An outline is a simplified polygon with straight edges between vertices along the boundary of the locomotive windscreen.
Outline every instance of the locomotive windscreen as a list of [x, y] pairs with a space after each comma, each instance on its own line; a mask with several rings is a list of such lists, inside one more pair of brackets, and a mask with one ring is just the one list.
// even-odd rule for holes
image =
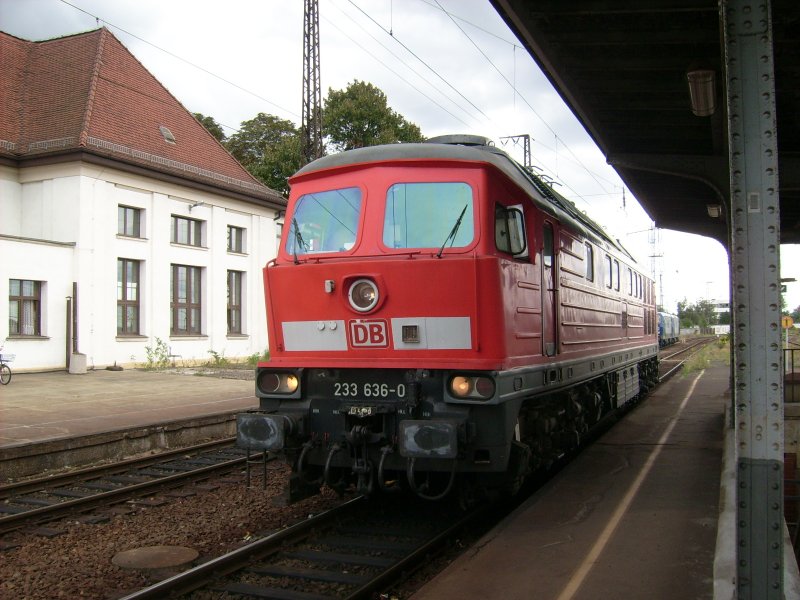
[[287, 252], [294, 255], [346, 251], [353, 247], [356, 239], [361, 202], [361, 191], [357, 188], [346, 188], [303, 195], [297, 202], [286, 244]]

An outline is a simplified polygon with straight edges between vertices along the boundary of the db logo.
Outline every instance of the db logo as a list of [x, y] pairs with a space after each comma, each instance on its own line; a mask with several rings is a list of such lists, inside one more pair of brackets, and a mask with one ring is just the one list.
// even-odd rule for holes
[[387, 322], [384, 320], [362, 320], [356, 321], [354, 320], [349, 322], [350, 342], [352, 347], [388, 347], [389, 343], [387, 329]]

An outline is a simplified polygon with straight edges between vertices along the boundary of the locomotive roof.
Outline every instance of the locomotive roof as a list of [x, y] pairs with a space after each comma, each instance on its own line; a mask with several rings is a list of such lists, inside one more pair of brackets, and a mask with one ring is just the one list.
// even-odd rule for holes
[[557, 192], [542, 179], [519, 164], [505, 152], [490, 144], [488, 139], [476, 136], [458, 136], [440, 136], [423, 143], [405, 143], [365, 147], [322, 157], [306, 165], [296, 173], [295, 177], [318, 171], [368, 163], [395, 160], [433, 159], [456, 160], [490, 163], [527, 194], [535, 205], [563, 223], [568, 223], [586, 237], [598, 243], [604, 242], [631, 259], [635, 260], [619, 242], [611, 237], [602, 227], [576, 208], [574, 204]]

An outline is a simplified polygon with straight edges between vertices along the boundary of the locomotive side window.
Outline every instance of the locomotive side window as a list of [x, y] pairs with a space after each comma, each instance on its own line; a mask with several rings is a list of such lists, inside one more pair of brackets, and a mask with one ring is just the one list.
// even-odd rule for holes
[[545, 267], [550, 268], [553, 266], [553, 229], [551, 223], [545, 223], [543, 230], [543, 263]]
[[614, 260], [614, 288], [616, 291], [620, 291], [620, 268], [618, 260]]
[[586, 250], [585, 254], [586, 266], [586, 270], [585, 275], [586, 279], [590, 281], [594, 281], [594, 261], [593, 248], [591, 244], [587, 242], [585, 245]]
[[304, 195], [297, 201], [286, 240], [286, 252], [296, 255], [346, 251], [351, 249], [355, 243], [361, 204], [361, 191], [357, 188], [345, 188]]
[[524, 216], [522, 210], [516, 207], [507, 207], [497, 204], [495, 208], [495, 236], [496, 246], [498, 250], [511, 254], [518, 258], [527, 256], [527, 249], [524, 225]]
[[629, 267], [627, 270], [628, 274], [628, 281], [629, 285], [628, 294], [632, 296], [634, 295], [634, 284], [632, 271]]
[[613, 279], [612, 260], [610, 256], [606, 255], [605, 257], [606, 267], [606, 284], [609, 289], [611, 289], [613, 285]]
[[435, 182], [433, 183], [400, 183], [392, 185], [387, 191], [383, 235], [383, 243], [390, 248], [433, 248], [466, 247], [474, 240], [473, 197], [472, 189], [468, 184], [459, 182]]

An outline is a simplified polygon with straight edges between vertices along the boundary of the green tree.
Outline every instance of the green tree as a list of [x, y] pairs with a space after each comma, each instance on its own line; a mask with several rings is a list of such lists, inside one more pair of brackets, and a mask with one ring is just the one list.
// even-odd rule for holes
[[388, 106], [386, 94], [370, 83], [354, 80], [345, 90], [337, 90], [329, 89], [324, 105], [322, 117], [324, 134], [336, 152], [374, 145], [401, 142], [419, 142], [424, 141], [420, 128], [407, 120]]
[[789, 314], [796, 323], [800, 323], [800, 306], [798, 306]]
[[283, 194], [289, 193], [287, 180], [302, 164], [299, 131], [292, 122], [269, 114], [259, 113], [255, 118], [242, 122], [239, 131], [227, 140], [226, 146], [233, 156], [251, 173], [269, 187]]
[[299, 136], [299, 131], [292, 122], [264, 113], [259, 113], [255, 118], [242, 122], [239, 131], [230, 137], [226, 144], [227, 148], [238, 161], [248, 169], [263, 162], [264, 158], [269, 154], [269, 149], [283, 140]]
[[276, 143], [265, 148], [261, 161], [252, 165], [248, 170], [266, 185], [272, 189], [286, 196], [289, 192], [288, 178], [296, 172], [304, 163], [301, 151], [301, 141], [299, 135], [282, 138]]
[[678, 315], [680, 319], [681, 327], [687, 328], [696, 326], [701, 327], [707, 327], [717, 323], [717, 314], [715, 311], [715, 305], [711, 301], [703, 299], [691, 304], [685, 299], [678, 303]]
[[221, 125], [214, 120], [213, 117], [203, 115], [202, 113], [193, 113], [193, 115], [216, 139], [222, 143], [227, 139]]

